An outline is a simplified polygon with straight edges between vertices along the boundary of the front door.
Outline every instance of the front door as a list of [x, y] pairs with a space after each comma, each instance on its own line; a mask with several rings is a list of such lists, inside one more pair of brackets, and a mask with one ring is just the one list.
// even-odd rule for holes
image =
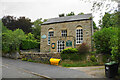
[[65, 42], [61, 40], [57, 41], [57, 52], [61, 52], [64, 48], [64, 44]]

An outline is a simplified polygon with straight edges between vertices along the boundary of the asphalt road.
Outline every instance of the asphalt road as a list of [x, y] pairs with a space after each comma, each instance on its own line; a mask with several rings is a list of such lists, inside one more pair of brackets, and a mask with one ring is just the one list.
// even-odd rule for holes
[[42, 77], [54, 79], [52, 78], [90, 78], [93, 76], [88, 75], [85, 73], [81, 71], [71, 69], [67, 68], [60, 67], [52, 65], [44, 64], [30, 62], [18, 60], [10, 59], [6, 58], [2, 58], [2, 65], [3, 63], [2, 68], [2, 77], [7, 78], [40, 78]]

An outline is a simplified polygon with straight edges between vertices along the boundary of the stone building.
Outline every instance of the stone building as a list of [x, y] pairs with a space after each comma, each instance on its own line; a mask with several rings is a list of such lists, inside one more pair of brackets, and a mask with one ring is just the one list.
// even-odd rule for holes
[[84, 14], [82, 15], [69, 16], [63, 17], [53, 18], [49, 19], [45, 22], [42, 24], [41, 29], [41, 35], [40, 52], [43, 53], [58, 53], [62, 51], [63, 49], [73, 47], [71, 48], [75, 48], [79, 46], [80, 44], [85, 43], [91, 48], [92, 43], [91, 41], [91, 37], [93, 32], [92, 21], [92, 14]]

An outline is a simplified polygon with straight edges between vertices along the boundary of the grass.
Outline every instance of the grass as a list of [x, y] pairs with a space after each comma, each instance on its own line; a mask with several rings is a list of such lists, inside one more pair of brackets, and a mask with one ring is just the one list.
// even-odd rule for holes
[[62, 66], [65, 67], [79, 67], [92, 66], [97, 66], [104, 65], [102, 63], [94, 62], [81, 61], [72, 61], [68, 60], [67, 61], [63, 61], [59, 64]]

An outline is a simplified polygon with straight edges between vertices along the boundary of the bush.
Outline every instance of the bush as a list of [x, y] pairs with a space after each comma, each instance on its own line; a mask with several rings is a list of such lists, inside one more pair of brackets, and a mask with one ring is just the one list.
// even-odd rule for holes
[[27, 61], [27, 58], [22, 58], [22, 61]]
[[14, 31], [13, 31], [6, 29], [2, 34], [2, 49], [3, 53], [9, 53], [17, 51], [19, 51], [19, 46], [20, 48], [21, 41], [25, 39], [25, 34], [21, 29], [17, 29]]
[[87, 43], [82, 43], [78, 48], [78, 53], [80, 54], [84, 54], [89, 52], [89, 47], [85, 44]]
[[97, 57], [96, 59], [95, 55], [92, 55], [90, 58], [91, 61], [93, 62], [97, 62]]
[[68, 49], [64, 49], [61, 53], [62, 54], [71, 54], [78, 53], [78, 52], [77, 48], [66, 48]]
[[65, 49], [62, 51], [60, 55], [61, 55], [62, 60], [68, 59], [71, 60], [78, 60], [79, 59], [79, 55], [77, 54], [78, 52], [79, 51], [75, 48], [68, 48], [66, 49]]
[[21, 49], [27, 50], [30, 49], [39, 48], [40, 43], [34, 40], [23, 40], [21, 45]]

